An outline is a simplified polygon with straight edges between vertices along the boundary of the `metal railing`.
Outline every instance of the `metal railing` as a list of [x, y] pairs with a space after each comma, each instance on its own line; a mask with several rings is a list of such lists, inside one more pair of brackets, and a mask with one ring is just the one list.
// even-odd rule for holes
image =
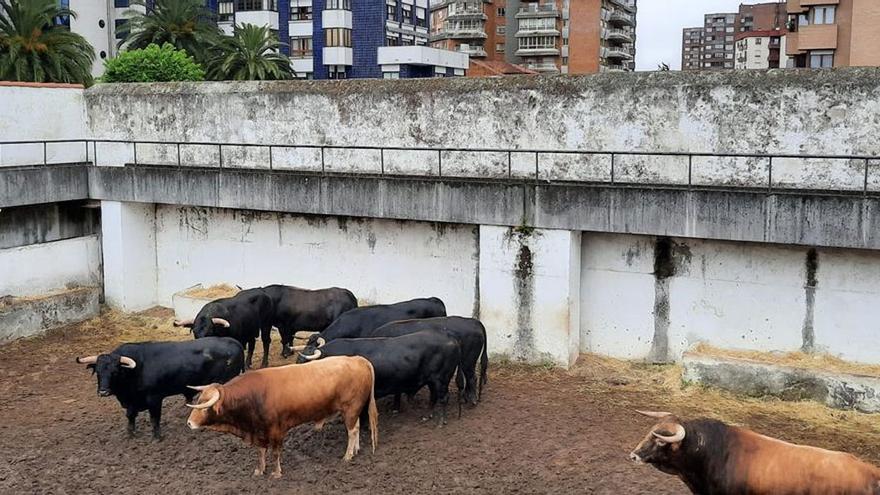
[[[582, 150], [385, 146], [282, 144], [186, 141], [65, 139], [60, 140], [0, 141], [0, 169], [19, 166], [29, 167], [77, 164], [101, 165], [102, 160], [113, 166], [138, 166], [286, 172], [392, 177], [499, 179], [548, 183], [602, 184], [662, 187], [759, 189], [772, 191], [813, 190], [868, 194], [880, 194], [880, 155], [782, 154]], [[805, 172], [823, 163], [844, 162], [847, 183], [842, 186], [781, 183], [777, 175], [780, 161], [800, 160]], [[714, 169], [718, 176], [725, 176], [718, 169], [737, 161], [751, 160], [746, 169], [765, 168], [759, 175], [752, 174], [751, 182], [734, 175], [731, 180], [718, 179], [715, 183], [697, 179], [707, 169]], [[334, 161], [328, 160], [328, 155], [338, 151], [371, 155], [376, 166], [372, 168], [341, 167]], [[310, 166], [279, 166], [277, 155], [281, 150], [312, 150], [315, 162]], [[3, 164], [8, 147], [29, 146], [39, 155], [28, 163]], [[265, 150], [261, 166], [244, 166], [229, 157], [244, 149]], [[65, 144], [78, 153], [78, 159], [62, 161], [50, 159], [49, 148]], [[215, 157], [197, 164], [183, 159], [182, 149], [191, 155], [189, 147], [199, 147], [202, 156], [216, 149]], [[164, 147], [163, 160], [143, 159], [146, 146]], [[395, 157], [397, 162], [420, 162], [409, 169], [389, 167], [389, 157]], [[478, 163], [480, 155], [491, 163], [489, 168], [461, 166], [461, 162]], [[672, 168], [680, 177], [664, 178], [661, 174]], [[653, 161], [653, 167], [638, 163], [638, 159]], [[631, 170], [642, 170], [642, 180]], [[407, 153], [420, 156], [401, 159]], [[827, 170], [823, 170], [819, 177], [828, 177]], [[654, 176], [644, 174], [646, 169], [653, 171]], [[117, 150], [108, 150], [107, 146], [116, 146]], [[352, 161], [364, 162], [363, 156]]]

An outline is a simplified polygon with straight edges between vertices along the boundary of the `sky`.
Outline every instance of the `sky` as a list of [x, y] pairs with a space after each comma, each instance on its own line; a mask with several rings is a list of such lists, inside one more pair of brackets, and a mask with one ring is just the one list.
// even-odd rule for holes
[[656, 70], [660, 62], [665, 62], [674, 70], [680, 69], [682, 32], [682, 28], [702, 26], [704, 14], [719, 12], [737, 12], [740, 3], [752, 4], [761, 2], [757, 0], [750, 1], [732, 0], [638, 0], [636, 70]]

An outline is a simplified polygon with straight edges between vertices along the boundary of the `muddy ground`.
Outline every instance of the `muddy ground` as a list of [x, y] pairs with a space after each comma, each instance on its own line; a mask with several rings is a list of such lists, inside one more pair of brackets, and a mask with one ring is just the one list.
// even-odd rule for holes
[[[493, 363], [483, 401], [476, 409], [466, 409], [460, 420], [452, 409], [449, 424], [441, 429], [421, 421], [426, 399], [421, 395], [398, 416], [391, 416], [387, 402], [380, 403], [380, 445], [375, 455], [363, 450], [349, 465], [342, 462], [346, 436], [339, 422], [329, 423], [321, 433], [303, 425], [290, 433], [285, 444], [282, 480], [251, 477], [257, 453], [234, 437], [212, 432], [192, 432], [185, 427], [186, 409], [181, 398], [167, 398], [163, 413], [164, 442], [153, 442], [146, 413], [139, 418], [139, 437], [126, 439], [124, 414], [114, 398], [97, 398], [95, 379], [73, 357], [111, 349], [123, 341], [185, 339], [187, 334], [170, 326], [171, 314], [163, 309], [136, 315], [105, 314], [94, 320], [55, 331], [44, 337], [14, 342], [0, 347], [0, 493], [380, 493], [633, 493], [670, 494], [688, 492], [680, 482], [649, 467], [631, 465], [626, 456], [652, 423], [632, 412], [632, 408], [669, 409], [683, 416], [707, 415], [734, 422], [789, 440], [853, 452], [876, 463], [880, 460], [880, 420], [865, 415], [832, 411], [818, 405], [742, 399], [707, 390], [679, 386], [676, 368], [635, 365], [585, 355], [571, 371]], [[276, 335], [271, 364], [282, 364]]]

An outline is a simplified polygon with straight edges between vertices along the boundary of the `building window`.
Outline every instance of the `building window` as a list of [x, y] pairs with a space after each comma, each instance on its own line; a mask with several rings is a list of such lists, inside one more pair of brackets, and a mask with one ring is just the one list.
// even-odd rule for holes
[[820, 6], [813, 8], [812, 13], [813, 24], [835, 24], [835, 6]]
[[762, 43], [762, 38], [759, 37], [755, 39], [755, 44], [757, 45], [761, 45]]
[[313, 57], [313, 38], [309, 36], [307, 37], [290, 37], [290, 58], [297, 59], [309, 58]]
[[386, 12], [387, 20], [395, 21], [397, 17], [397, 10], [396, 5], [392, 4], [386, 4]]
[[386, 46], [400, 46], [400, 39], [398, 36], [394, 35], [386, 35]]
[[505, 12], [505, 7], [501, 7], [497, 8], [497, 16], [500, 17], [505, 17], [506, 13]]
[[218, 21], [225, 22], [232, 21], [234, 14], [234, 5], [232, 1], [228, 1], [218, 3]]
[[351, 10], [351, 0], [326, 0], [325, 10]]
[[344, 28], [331, 28], [325, 30], [325, 47], [352, 47], [351, 36], [351, 30]]
[[527, 18], [519, 20], [519, 27], [520, 31], [556, 30], [556, 19], [551, 17], [547, 17], [545, 18]]
[[313, 20], [313, 10], [311, 6], [299, 6], [297, 7], [291, 6], [290, 13], [290, 20], [294, 21], [307, 20]]
[[833, 68], [834, 53], [833, 51], [811, 51], [809, 58], [810, 68]]
[[497, 26], [496, 27], [496, 33], [499, 35], [505, 35], [506, 33], [506, 25], [499, 25]]
[[427, 27], [427, 18], [426, 9], [422, 7], [416, 7], [416, 25], [420, 27]]
[[128, 23], [128, 19], [117, 19], [114, 21], [115, 25], [115, 39], [120, 40], [125, 38], [125, 34], [121, 31], [124, 26]]
[[555, 36], [531, 36], [531, 37], [518, 38], [519, 44], [519, 49], [523, 50], [532, 49], [556, 49]]
[[383, 79], [400, 79], [400, 73], [398, 72], [384, 72], [383, 75]]
[[130, 1], [128, 0], [114, 0], [114, 7], [117, 8], [125, 8], [129, 7]]
[[504, 53], [505, 51], [505, 45], [501, 43], [497, 43], [496, 46], [496, 52], [500, 53]]
[[237, 0], [236, 5], [236, 11], [256, 11], [263, 10], [263, 4], [262, 0]]
[[412, 6], [404, 3], [401, 7], [402, 15], [402, 22], [408, 23], [412, 23]]

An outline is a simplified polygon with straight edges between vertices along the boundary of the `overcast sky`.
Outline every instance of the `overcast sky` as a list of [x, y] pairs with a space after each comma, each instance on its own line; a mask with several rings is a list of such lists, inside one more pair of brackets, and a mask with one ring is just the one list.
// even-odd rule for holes
[[656, 70], [658, 63], [665, 62], [673, 69], [680, 69], [682, 32], [682, 28], [702, 26], [704, 14], [719, 12], [737, 12], [740, 3], [753, 4], [762, 2], [755, 0], [638, 0], [636, 70]]

